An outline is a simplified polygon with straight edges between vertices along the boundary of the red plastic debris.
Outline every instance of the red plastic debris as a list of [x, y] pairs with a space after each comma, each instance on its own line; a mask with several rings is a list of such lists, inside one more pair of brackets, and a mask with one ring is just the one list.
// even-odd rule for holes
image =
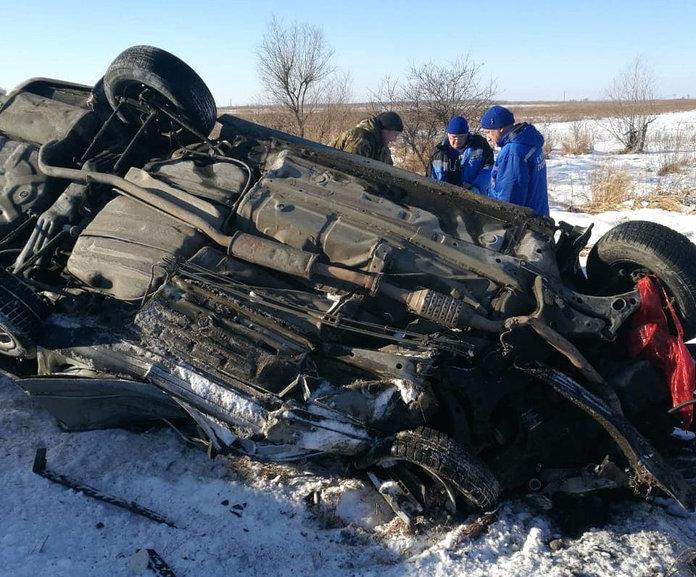
[[[684, 342], [683, 328], [674, 308], [662, 286], [654, 276], [645, 276], [638, 281], [637, 286], [641, 301], [639, 309], [633, 314], [627, 338], [628, 353], [635, 357], [639, 356], [650, 361], [662, 370], [671, 393], [673, 406], [686, 402], [694, 398], [694, 388], [696, 384], [696, 368], [694, 360]], [[686, 431], [693, 422], [693, 405], [688, 405], [678, 410], [682, 420], [682, 426]], [[676, 335], [671, 334], [665, 308], [669, 312]]]

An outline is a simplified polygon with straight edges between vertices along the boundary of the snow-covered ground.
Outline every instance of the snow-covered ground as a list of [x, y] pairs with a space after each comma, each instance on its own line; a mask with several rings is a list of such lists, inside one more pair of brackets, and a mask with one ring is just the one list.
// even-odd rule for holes
[[[488, 531], [476, 538], [465, 537], [463, 525], [436, 529], [414, 536], [389, 517], [381, 499], [359, 480], [342, 480], [340, 467], [327, 464], [263, 465], [244, 458], [219, 457], [211, 462], [202, 450], [186, 444], [173, 430], [162, 429], [139, 433], [116, 430], [76, 433], [61, 432], [53, 419], [7, 381], [0, 381], [0, 514], [0, 574], [4, 577], [114, 577], [151, 574], [135, 551], [142, 548], [154, 548], [179, 577], [272, 576], [323, 576], [327, 577], [429, 575], [478, 577], [665, 576], [675, 556], [696, 541], [696, 516], [676, 516], [663, 506], [635, 501], [616, 503], [609, 512], [609, 525], [588, 530], [578, 539], [563, 538], [551, 519], [524, 498], [504, 502]], [[90, 498], [31, 473], [35, 448], [48, 447], [48, 468], [120, 498], [133, 500], [170, 518], [178, 528], [168, 527]]]
[[[573, 123], [554, 123], [541, 127], [543, 132], [552, 134], [554, 145], [551, 155], [547, 162], [551, 214], [553, 218], [584, 226], [595, 222], [591, 244], [614, 225], [625, 220], [649, 220], [666, 225], [696, 241], [696, 110], [660, 115], [650, 126], [647, 151], [643, 154], [618, 154], [621, 144], [611, 135], [605, 120], [588, 120], [582, 124], [594, 137], [594, 152], [583, 155], [561, 155], [560, 150], [562, 141], [571, 132]], [[596, 214], [588, 214], [582, 212], [590, 197], [590, 183], [593, 171], [608, 166], [628, 174], [634, 198], [626, 202], [620, 209]], [[679, 212], [645, 207], [648, 203], [644, 198], [668, 197], [685, 199]], [[687, 160], [677, 173], [658, 176], [658, 170], [666, 161]]]
[[[419, 535], [408, 534], [398, 520], [392, 519], [380, 498], [359, 479], [344, 479], [339, 465], [328, 463], [303, 463], [285, 466], [259, 464], [244, 458], [219, 457], [211, 462], [200, 449], [187, 444], [170, 428], [137, 433], [120, 430], [74, 433], [61, 432], [54, 420], [8, 382], [0, 379], [0, 577], [70, 576], [111, 577], [149, 574], [136, 550], [154, 548], [180, 577], [213, 577], [233, 575], [346, 577], [352, 575], [390, 577], [407, 575], [557, 577], [666, 577], [676, 555], [696, 543], [696, 515], [682, 515], [667, 505], [624, 500], [608, 507], [608, 522], [573, 539], [562, 535], [553, 518], [523, 496], [504, 502], [488, 530], [473, 538], [465, 536], [465, 525], [438, 527]], [[553, 217], [577, 224], [597, 223], [593, 240], [622, 219], [644, 219], [658, 221], [695, 239], [696, 217], [689, 212], [670, 212], [654, 208], [628, 209], [592, 215], [577, 212], [579, 195], [586, 193], [590, 171], [601, 162], [612, 161], [626, 166], [639, 185], [648, 188], [660, 185], [654, 169], [657, 153], [619, 156], [613, 153], [618, 147], [595, 120], [596, 153], [571, 158], [554, 152], [549, 160]], [[31, 473], [35, 448], [48, 447], [48, 468], [125, 499], [133, 500], [170, 518], [178, 527], [162, 525], [87, 497]], [[696, 112], [662, 115], [655, 124], [667, 130], [696, 125]], [[682, 174], [696, 182], [692, 167]], [[560, 133], [568, 127], [561, 124], [552, 127]]]

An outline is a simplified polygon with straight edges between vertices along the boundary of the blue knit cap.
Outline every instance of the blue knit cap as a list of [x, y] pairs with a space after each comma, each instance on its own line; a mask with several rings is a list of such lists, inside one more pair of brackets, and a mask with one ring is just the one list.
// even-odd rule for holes
[[453, 116], [450, 120], [447, 126], [446, 132], [449, 134], [459, 135], [462, 134], [469, 134], [469, 128], [466, 119], [460, 116]]
[[514, 114], [508, 109], [499, 105], [495, 105], [487, 110], [481, 119], [481, 129], [497, 129], [512, 125], [515, 123]]

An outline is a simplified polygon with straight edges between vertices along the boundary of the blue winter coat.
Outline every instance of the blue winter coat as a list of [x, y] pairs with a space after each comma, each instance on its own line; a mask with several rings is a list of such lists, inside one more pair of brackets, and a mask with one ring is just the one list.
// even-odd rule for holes
[[487, 195], [490, 184], [493, 159], [493, 153], [487, 142], [479, 135], [470, 135], [467, 146], [462, 150], [455, 149], [450, 146], [447, 138], [438, 144], [430, 159], [428, 174], [432, 179], [445, 182], [459, 186], [473, 186], [482, 194]]
[[522, 206], [531, 208], [541, 215], [549, 216], [546, 166], [543, 151], [544, 136], [532, 125], [523, 123], [517, 125], [502, 137], [498, 144], [501, 146], [492, 171], [489, 195], [494, 198]]

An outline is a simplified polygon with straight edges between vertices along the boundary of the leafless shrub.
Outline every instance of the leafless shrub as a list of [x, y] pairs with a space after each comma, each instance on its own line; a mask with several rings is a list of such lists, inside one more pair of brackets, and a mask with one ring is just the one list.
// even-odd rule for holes
[[590, 154], [594, 149], [594, 135], [586, 123], [582, 121], [576, 121], [571, 123], [569, 132], [561, 139], [561, 150], [563, 155], [575, 155]]
[[611, 103], [611, 116], [607, 121], [610, 132], [623, 144], [625, 152], [644, 152], [649, 124], [655, 120], [656, 116], [654, 100], [656, 83], [653, 73], [642, 57], [638, 56], [621, 72], [614, 78], [607, 92], [607, 96]]
[[294, 122], [297, 134], [304, 137], [307, 120], [316, 110], [322, 100], [322, 83], [332, 75], [335, 69], [331, 63], [334, 51], [327, 43], [321, 28], [307, 24], [283, 24], [274, 16], [268, 24], [261, 42], [257, 48], [257, 69], [269, 103], [278, 105], [290, 114]]
[[341, 72], [335, 72], [323, 85], [317, 99], [318, 103], [314, 112], [307, 120], [304, 137], [327, 144], [332, 144], [342, 132], [354, 124], [355, 113], [351, 105], [353, 80], [349, 73]]
[[543, 124], [538, 127], [544, 138], [543, 151], [544, 156], [547, 160], [549, 158], [556, 143], [556, 131], [547, 124]]
[[475, 127], [482, 113], [489, 104], [494, 93], [494, 83], [481, 79], [482, 65], [472, 61], [467, 54], [451, 63], [440, 64], [432, 62], [412, 66], [402, 80], [384, 79], [373, 94], [375, 112], [389, 109], [398, 110], [404, 119], [403, 144], [407, 151], [403, 156], [418, 166], [419, 172], [425, 172], [432, 149], [443, 136], [448, 120], [455, 115], [462, 115]]
[[589, 184], [589, 195], [588, 202], [584, 209], [591, 213], [597, 213], [619, 208], [624, 203], [632, 199], [634, 184], [629, 174], [611, 163], [606, 163], [595, 168], [590, 175]]

